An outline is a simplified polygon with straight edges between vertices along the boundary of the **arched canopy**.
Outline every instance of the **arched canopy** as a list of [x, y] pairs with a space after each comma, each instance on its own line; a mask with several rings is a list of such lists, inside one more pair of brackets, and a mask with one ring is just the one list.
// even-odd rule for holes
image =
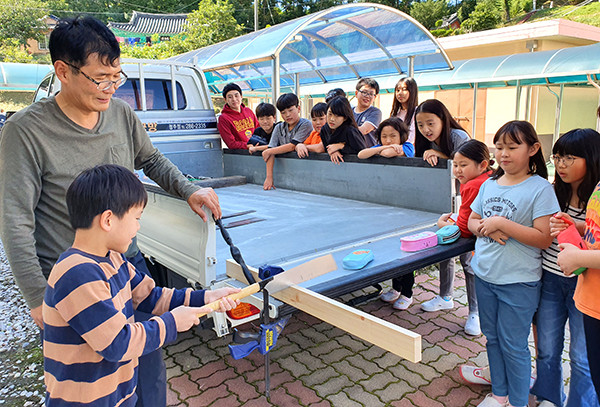
[[[400, 75], [431, 70], [451, 69], [452, 65], [444, 51], [430, 33], [413, 18], [393, 8], [377, 4], [359, 3], [338, 6], [289, 21], [197, 50], [170, 58], [182, 62], [192, 63], [205, 72], [210, 89], [217, 94], [228, 82], [235, 82], [247, 91], [270, 91], [280, 87], [293, 89], [299, 86], [373, 76]], [[272, 80], [279, 75], [280, 81]]]
[[53, 68], [52, 65], [31, 64], [19, 63], [8, 63], [4, 62], [0, 64], [0, 91], [6, 90], [15, 91], [34, 91], [47, 73]]
[[414, 75], [420, 90], [462, 89], [471, 88], [476, 84], [480, 89], [494, 87], [541, 85], [566, 84], [583, 84], [588, 82], [588, 74], [593, 81], [600, 80], [600, 43], [591, 45], [553, 50], [474, 59], [455, 62], [455, 69], [451, 71]]

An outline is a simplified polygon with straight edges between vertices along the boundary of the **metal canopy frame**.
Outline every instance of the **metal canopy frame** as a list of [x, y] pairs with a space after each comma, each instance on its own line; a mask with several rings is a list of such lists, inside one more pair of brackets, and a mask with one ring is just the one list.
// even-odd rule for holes
[[365, 76], [404, 75], [430, 70], [453, 69], [452, 63], [435, 38], [417, 21], [408, 15], [388, 6], [370, 3], [352, 3], [338, 6], [289, 21], [216, 44], [170, 58], [171, 60], [192, 63], [204, 72], [212, 92], [217, 93], [228, 83], [237, 82], [242, 88], [255, 94], [272, 94], [273, 100], [277, 99], [281, 87], [294, 91], [302, 85], [357, 79]]

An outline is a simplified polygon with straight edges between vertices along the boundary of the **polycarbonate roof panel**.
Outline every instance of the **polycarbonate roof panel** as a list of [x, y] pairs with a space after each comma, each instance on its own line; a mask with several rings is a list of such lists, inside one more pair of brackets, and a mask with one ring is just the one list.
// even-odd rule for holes
[[52, 70], [53, 66], [50, 65], [15, 63], [8, 63], [2, 62], [0, 65], [0, 91], [4, 90], [25, 91], [35, 91], [45, 75]]
[[[272, 74], [271, 61], [279, 56], [280, 76], [283, 87], [285, 77], [292, 80], [297, 73], [301, 85], [322, 82], [355, 79], [366, 76], [401, 75], [408, 71], [409, 58], [414, 58], [414, 72], [430, 70], [450, 69], [452, 65], [441, 47], [426, 29], [409, 16], [395, 9], [378, 4], [360, 3], [339, 6], [312, 14], [217, 44], [170, 58], [181, 62], [194, 63], [207, 74], [207, 79], [212, 88], [221, 88], [228, 82], [236, 81], [243, 89], [260, 90], [270, 90], [270, 86], [263, 88], [253, 87]], [[261, 67], [258, 69], [247, 69], [250, 64]]]
[[600, 74], [600, 43], [591, 45], [553, 50], [467, 60], [454, 62], [455, 69], [451, 71], [431, 72], [414, 75], [420, 90], [471, 88], [476, 82], [480, 88], [504, 86], [516, 86], [518, 80], [521, 85], [570, 84], [588, 82], [587, 75], [591, 75], [596, 80], [595, 75]]

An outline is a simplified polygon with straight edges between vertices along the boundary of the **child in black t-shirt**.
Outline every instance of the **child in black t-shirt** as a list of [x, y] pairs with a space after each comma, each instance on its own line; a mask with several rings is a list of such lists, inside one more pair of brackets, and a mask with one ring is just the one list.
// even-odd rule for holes
[[330, 155], [331, 161], [337, 164], [343, 161], [343, 155], [348, 154], [356, 154], [366, 147], [364, 139], [356, 123], [352, 109], [347, 99], [343, 97], [335, 97], [328, 103], [327, 118], [327, 123], [321, 130], [321, 137], [323, 146], [326, 152]]
[[248, 142], [248, 150], [250, 154], [262, 151], [267, 148], [271, 138], [272, 133], [276, 124], [276, 113], [275, 106], [269, 103], [260, 103], [256, 108], [256, 114], [260, 127], [257, 127]]

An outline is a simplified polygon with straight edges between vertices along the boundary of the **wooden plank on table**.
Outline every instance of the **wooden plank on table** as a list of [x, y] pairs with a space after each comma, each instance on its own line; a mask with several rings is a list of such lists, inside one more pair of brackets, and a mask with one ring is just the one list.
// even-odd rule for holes
[[[318, 318], [351, 334], [414, 363], [420, 362], [422, 348], [420, 335], [374, 316], [302, 287], [293, 285], [274, 294], [273, 297]], [[247, 283], [240, 266], [234, 261], [228, 258], [226, 270], [228, 276], [242, 282]], [[256, 268], [248, 267], [257, 280], [258, 278]]]

